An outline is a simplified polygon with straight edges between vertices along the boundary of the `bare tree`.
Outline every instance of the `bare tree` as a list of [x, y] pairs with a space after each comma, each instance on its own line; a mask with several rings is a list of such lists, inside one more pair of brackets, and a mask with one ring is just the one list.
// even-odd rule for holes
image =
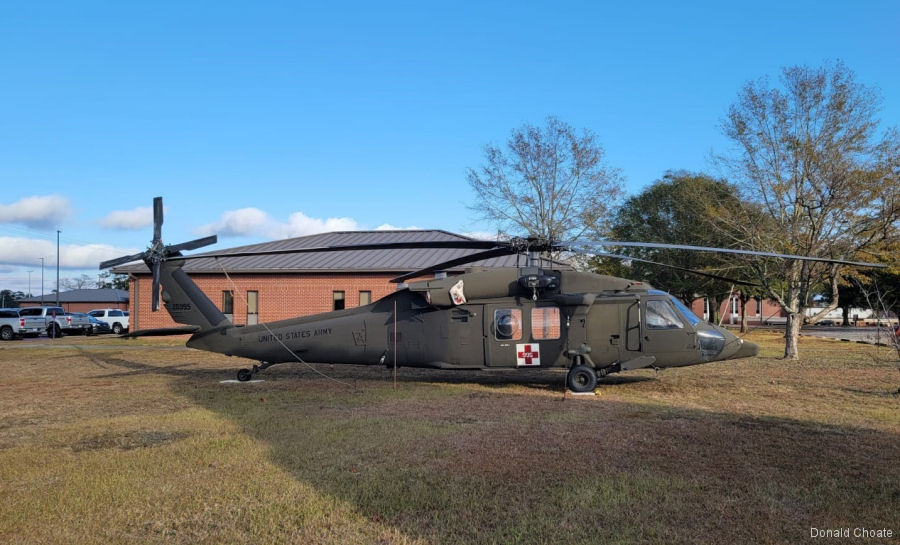
[[569, 125], [554, 117], [548, 117], [542, 128], [527, 124], [512, 131], [505, 149], [492, 145], [485, 146], [485, 164], [478, 169], [468, 168], [467, 179], [477, 196], [477, 201], [472, 208], [480, 213], [484, 219], [496, 222], [499, 228], [510, 234], [542, 237], [553, 241], [576, 240], [587, 233], [597, 234], [605, 229], [612, 210], [622, 195], [622, 178], [618, 170], [607, 167], [603, 161], [604, 151], [593, 133], [585, 128], [579, 133]]
[[64, 278], [60, 280], [60, 284], [61, 288], [66, 290], [87, 289], [96, 288], [96, 280], [88, 275], [86, 274], [81, 274], [80, 276], [72, 278]]
[[[783, 70], [780, 88], [770, 87], [767, 78], [744, 85], [721, 127], [736, 147], [729, 156], [722, 157], [745, 196], [759, 204], [765, 221], [744, 223], [743, 243], [760, 249], [814, 257], [878, 259], [877, 250], [896, 238], [900, 213], [900, 140], [896, 129], [878, 132], [880, 100], [875, 91], [856, 82], [853, 73], [840, 62], [819, 68], [790, 67]], [[798, 358], [798, 333], [818, 282], [827, 281], [835, 292], [834, 305], [840, 268], [796, 260], [779, 262], [757, 260], [754, 265], [768, 295], [787, 312], [785, 358]]]

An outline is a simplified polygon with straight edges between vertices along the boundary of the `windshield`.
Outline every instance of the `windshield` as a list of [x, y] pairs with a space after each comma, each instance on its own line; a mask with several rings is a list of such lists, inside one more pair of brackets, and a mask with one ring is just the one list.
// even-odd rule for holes
[[670, 294], [669, 294], [660, 290], [652, 289], [647, 292], [652, 295], [664, 295], [668, 296], [671, 302], [685, 318], [692, 327], [703, 321], [698, 317], [687, 306], [678, 299]]
[[702, 320], [694, 314], [691, 310], [678, 299], [670, 295], [670, 300], [672, 303], [686, 319], [690, 324], [691, 326], [695, 326]]

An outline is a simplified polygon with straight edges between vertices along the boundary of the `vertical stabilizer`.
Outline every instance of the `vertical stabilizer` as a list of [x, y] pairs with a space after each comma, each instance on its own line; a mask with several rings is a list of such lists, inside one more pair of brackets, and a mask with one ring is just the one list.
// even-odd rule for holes
[[183, 324], [200, 326], [201, 330], [206, 330], [222, 326], [230, 326], [231, 322], [226, 317], [181, 268], [184, 261], [173, 260], [162, 263], [160, 282], [163, 290], [162, 297], [165, 308], [174, 321]]

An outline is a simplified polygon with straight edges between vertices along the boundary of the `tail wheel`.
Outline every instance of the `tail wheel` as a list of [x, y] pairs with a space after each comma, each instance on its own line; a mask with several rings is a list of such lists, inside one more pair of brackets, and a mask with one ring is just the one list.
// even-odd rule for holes
[[591, 392], [595, 389], [597, 382], [597, 377], [594, 369], [586, 365], [581, 364], [573, 367], [569, 370], [567, 377], [567, 385], [570, 390], [577, 393]]

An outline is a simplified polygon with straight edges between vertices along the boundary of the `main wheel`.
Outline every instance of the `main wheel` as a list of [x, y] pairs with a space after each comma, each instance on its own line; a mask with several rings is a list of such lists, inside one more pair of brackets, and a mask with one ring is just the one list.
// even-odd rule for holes
[[8, 326], [4, 326], [0, 331], [0, 338], [4, 341], [9, 341], [15, 339], [15, 333], [12, 328]]
[[250, 369], [242, 368], [237, 373], [237, 379], [242, 382], [251, 380], [252, 376], [252, 373]]
[[595, 389], [597, 382], [597, 377], [593, 368], [583, 364], [572, 367], [569, 371], [567, 377], [567, 385], [570, 390], [577, 393], [591, 392]]

